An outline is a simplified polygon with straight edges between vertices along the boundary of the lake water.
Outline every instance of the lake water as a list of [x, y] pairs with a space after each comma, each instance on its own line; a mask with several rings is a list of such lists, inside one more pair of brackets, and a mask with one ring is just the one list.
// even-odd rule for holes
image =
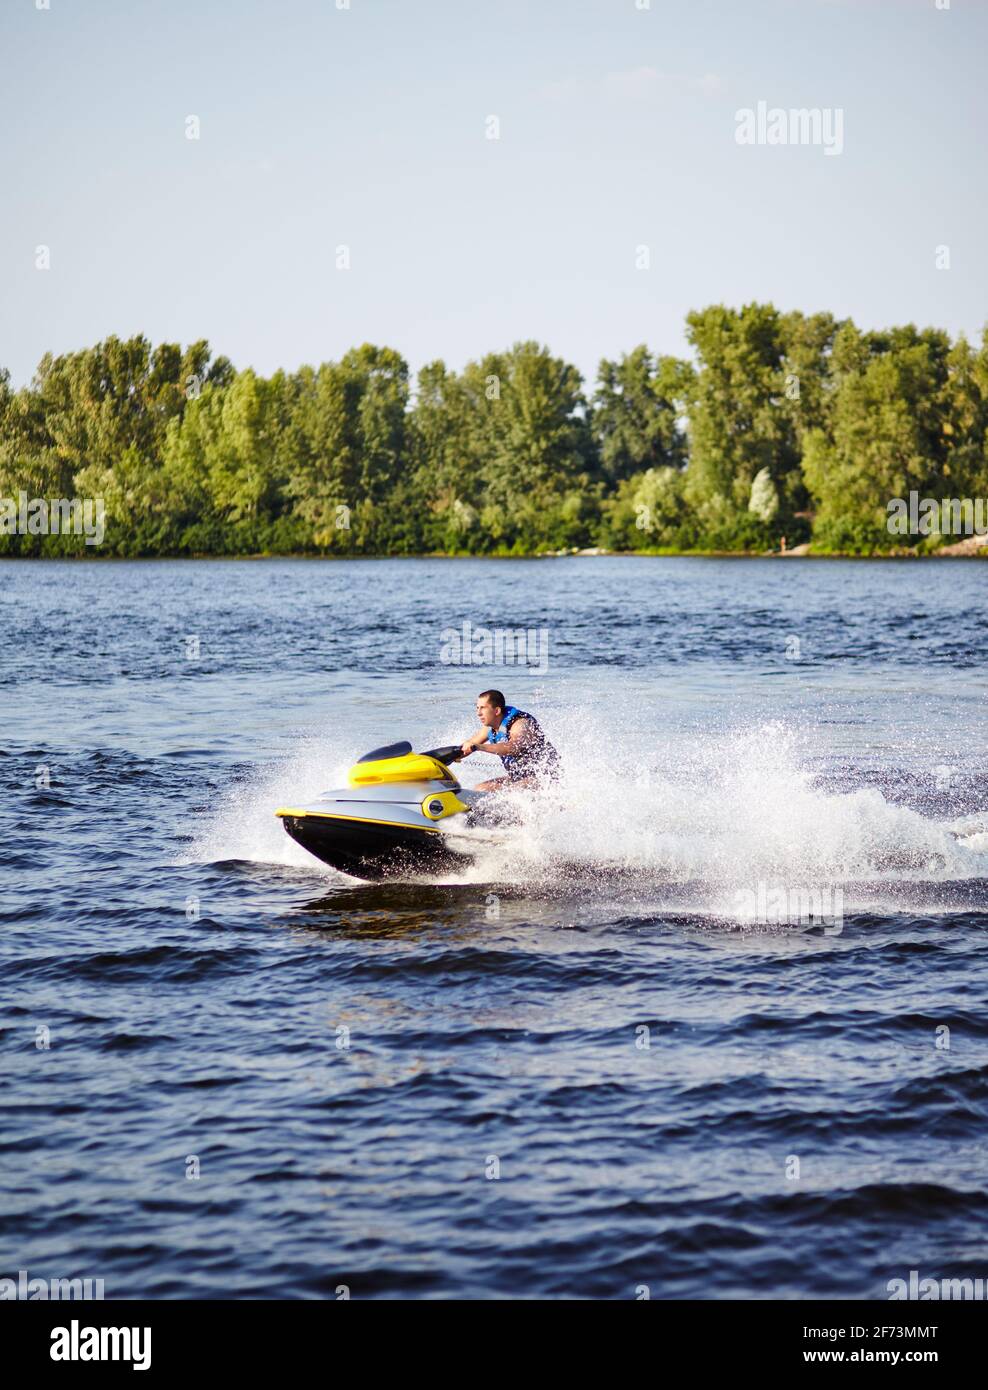
[[[0, 1276], [103, 1277], [107, 1297], [336, 1296], [636, 1298], [817, 1297], [885, 1298], [891, 1278], [988, 1276], [988, 1014], [988, 655], [983, 634], [988, 565], [977, 561], [884, 562], [579, 557], [541, 560], [1, 562], [0, 885]], [[462, 739], [475, 728], [474, 696], [491, 684], [537, 715], [565, 758], [563, 784], [466, 874], [437, 883], [360, 884], [320, 865], [286, 837], [273, 810], [345, 781], [346, 767], [368, 748], [405, 737], [421, 748]], [[450, 664], [448, 629], [532, 628], [545, 669]], [[815, 892], [832, 907], [827, 921], [789, 919], [777, 906]], [[492, 774], [492, 759], [474, 756], [461, 769], [468, 785]]]

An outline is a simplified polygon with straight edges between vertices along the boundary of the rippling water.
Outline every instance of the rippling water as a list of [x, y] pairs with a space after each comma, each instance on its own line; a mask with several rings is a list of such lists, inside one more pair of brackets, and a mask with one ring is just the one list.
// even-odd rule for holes
[[[738, 561], [597, 558], [536, 561], [0, 563], [5, 632], [0, 681], [0, 940], [3, 1071], [0, 1081], [0, 1274], [103, 1277], [107, 1296], [367, 1296], [538, 1296], [663, 1297], [884, 1297], [892, 1277], [988, 1275], [985, 1225], [988, 1077], [988, 820], [984, 563]], [[358, 884], [320, 865], [285, 837], [273, 809], [339, 783], [356, 755], [396, 737], [430, 747], [472, 731], [474, 695], [491, 683], [537, 714], [565, 756], [564, 785], [467, 874], [438, 883]], [[442, 630], [464, 623], [546, 629], [546, 672], [442, 664]], [[781, 888], [841, 892], [844, 917], [828, 924], [764, 920], [757, 903]], [[463, 765], [468, 784], [492, 771], [479, 756]]]

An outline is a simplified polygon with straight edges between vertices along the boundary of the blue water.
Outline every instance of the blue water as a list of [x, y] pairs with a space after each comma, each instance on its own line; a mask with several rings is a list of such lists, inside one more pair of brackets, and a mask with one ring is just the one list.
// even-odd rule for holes
[[[590, 557], [544, 561], [1, 562], [0, 798], [0, 1276], [103, 1277], [107, 1297], [336, 1296], [636, 1298], [815, 1297], [885, 1298], [891, 1278], [988, 1276], [988, 815], [984, 617], [988, 565], [977, 562], [747, 561]], [[562, 787], [465, 873], [438, 883], [358, 884], [317, 863], [284, 835], [273, 809], [340, 783], [355, 756], [397, 737], [430, 747], [471, 733], [475, 693], [491, 684], [537, 714], [566, 759]], [[444, 663], [444, 631], [464, 624], [545, 630], [545, 670]], [[830, 921], [785, 920], [762, 909], [779, 890], [842, 894]], [[495, 771], [480, 755], [462, 765], [468, 784]]]

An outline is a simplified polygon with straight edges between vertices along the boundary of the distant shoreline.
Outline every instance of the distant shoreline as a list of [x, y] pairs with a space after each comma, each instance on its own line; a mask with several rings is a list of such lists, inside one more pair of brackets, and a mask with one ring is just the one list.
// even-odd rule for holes
[[868, 554], [849, 552], [815, 551], [805, 544], [783, 551], [725, 550], [612, 550], [593, 548], [516, 554], [512, 553], [424, 552], [412, 554], [360, 554], [297, 552], [190, 553], [118, 555], [88, 551], [76, 554], [48, 555], [0, 554], [0, 560], [21, 562], [54, 561], [69, 563], [150, 562], [304, 560], [308, 561], [457, 560], [543, 560], [585, 558], [660, 558], [760, 560], [764, 559], [825, 561], [831, 560], [883, 561], [907, 559], [911, 561], [988, 559], [988, 540], [987, 536], [967, 538], [961, 542], [932, 551], [922, 552], [906, 548]]

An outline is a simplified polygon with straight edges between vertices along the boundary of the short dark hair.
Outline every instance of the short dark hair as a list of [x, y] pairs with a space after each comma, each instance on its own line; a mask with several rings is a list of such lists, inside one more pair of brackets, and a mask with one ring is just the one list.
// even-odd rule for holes
[[503, 710], [507, 708], [504, 694], [500, 690], [494, 689], [489, 689], [480, 693], [477, 698], [482, 700], [487, 699], [497, 708]]

